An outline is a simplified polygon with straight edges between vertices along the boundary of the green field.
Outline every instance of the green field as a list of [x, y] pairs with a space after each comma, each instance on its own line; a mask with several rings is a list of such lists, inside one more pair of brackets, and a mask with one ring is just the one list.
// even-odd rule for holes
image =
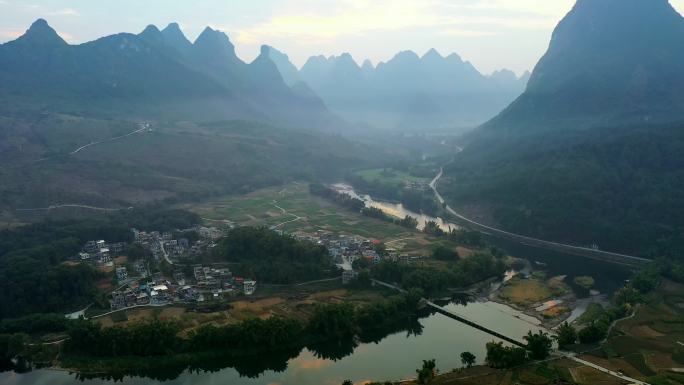
[[426, 178], [416, 177], [404, 172], [391, 169], [378, 168], [380, 169], [370, 169], [359, 171], [356, 174], [368, 182], [372, 183], [376, 183], [398, 185], [402, 185], [408, 182], [420, 182], [427, 183], [430, 181]]
[[308, 185], [294, 183], [283, 187], [262, 189], [250, 194], [239, 196], [228, 196], [194, 204], [180, 206], [197, 213], [209, 224], [215, 225], [227, 221], [241, 225], [256, 226], [276, 226], [280, 229], [289, 232], [301, 231], [310, 233], [321, 230], [344, 234], [358, 235], [363, 237], [385, 241], [408, 238], [411, 249], [425, 244], [425, 236], [417, 231], [411, 231], [397, 225], [366, 217], [320, 198], [312, 196], [309, 192]]

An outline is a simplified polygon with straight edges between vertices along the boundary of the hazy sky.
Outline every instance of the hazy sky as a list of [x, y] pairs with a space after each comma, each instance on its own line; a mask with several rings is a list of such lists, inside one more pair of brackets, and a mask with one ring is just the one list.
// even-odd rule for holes
[[[554, 26], [572, 7], [576, 0], [0, 0], [0, 42], [11, 40], [22, 34], [31, 22], [38, 18], [45, 18], [69, 43], [79, 43], [117, 32], [140, 32], [147, 24], [154, 24], [162, 28], [171, 21], [179, 22], [191, 41], [208, 25], [226, 32], [237, 47], [238, 56], [249, 62], [257, 55], [261, 44], [269, 44], [287, 53], [296, 65], [301, 66], [310, 55], [351, 53], [358, 62], [369, 57], [373, 62], [386, 61], [400, 50], [413, 50], [421, 54], [434, 47], [444, 54], [456, 52], [485, 73], [505, 67], [520, 73], [532, 68], [547, 47]], [[684, 9], [684, 0], [670, 0], [680, 12]]]

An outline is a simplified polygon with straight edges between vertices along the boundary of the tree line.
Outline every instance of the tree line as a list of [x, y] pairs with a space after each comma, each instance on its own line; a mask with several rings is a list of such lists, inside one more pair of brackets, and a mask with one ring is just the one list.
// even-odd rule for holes
[[503, 260], [486, 253], [476, 253], [466, 259], [461, 259], [444, 268], [416, 266], [392, 263], [384, 261], [372, 268], [371, 275], [381, 281], [399, 283], [405, 289], [417, 288], [423, 290], [429, 296], [436, 295], [450, 288], [462, 288], [492, 277], [500, 276], [505, 272], [506, 268]]
[[180, 337], [178, 325], [172, 322], [154, 321], [127, 326], [103, 327], [98, 323], [81, 319], [70, 323], [67, 332], [70, 338], [65, 349], [68, 354], [93, 357], [150, 357], [208, 351], [229, 351], [236, 355], [251, 355], [281, 350], [308, 348], [318, 354], [328, 357], [324, 348], [326, 342], [346, 341], [354, 346], [359, 335], [384, 328], [399, 320], [415, 317], [422, 294], [417, 290], [408, 293], [391, 297], [380, 302], [358, 307], [348, 303], [334, 304], [318, 304], [311, 309], [308, 321], [275, 317], [264, 319], [254, 318], [232, 325], [223, 326], [205, 325], [191, 332], [185, 337]]

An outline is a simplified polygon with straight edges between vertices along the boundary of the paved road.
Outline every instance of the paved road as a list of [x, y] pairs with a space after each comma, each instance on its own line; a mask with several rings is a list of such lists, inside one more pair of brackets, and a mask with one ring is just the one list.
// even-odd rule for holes
[[16, 211], [47, 211], [62, 208], [79, 208], [92, 210], [99, 211], [113, 212], [133, 209], [133, 207], [121, 208], [106, 208], [86, 205], [76, 204], [61, 204], [59, 205], [52, 205], [48, 207], [42, 208], [34, 208], [16, 209]]
[[618, 372], [613, 371], [590, 362], [569, 354], [563, 354], [563, 356], [569, 359], [586, 366], [593, 368], [597, 370], [628, 382], [631, 384], [642, 385], [650, 385], [650, 384], [627, 376]]
[[509, 232], [480, 223], [466, 217], [452, 209], [446, 202], [437, 189], [438, 183], [444, 173], [442, 168], [438, 174], [429, 185], [439, 202], [445, 209], [449, 213], [460, 220], [467, 223], [482, 232], [496, 235], [500, 237], [518, 242], [528, 245], [572, 254], [609, 262], [632, 265], [636, 264], [641, 265], [653, 262], [647, 259], [623, 254], [615, 253], [543, 240]]

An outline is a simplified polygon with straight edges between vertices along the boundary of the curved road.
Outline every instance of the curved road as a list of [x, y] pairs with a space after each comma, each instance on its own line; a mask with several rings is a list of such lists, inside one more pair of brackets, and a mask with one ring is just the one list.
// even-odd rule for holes
[[586, 257], [609, 262], [631, 265], [639, 265], [647, 264], [653, 261], [647, 259], [623, 254], [609, 252], [582, 247], [543, 240], [509, 232], [477, 222], [466, 217], [452, 209], [438, 191], [437, 186], [439, 181], [443, 175], [443, 167], [429, 185], [439, 202], [445, 209], [449, 213], [460, 220], [469, 224], [482, 232], [491, 233], [500, 237], [518, 242], [524, 244]]

